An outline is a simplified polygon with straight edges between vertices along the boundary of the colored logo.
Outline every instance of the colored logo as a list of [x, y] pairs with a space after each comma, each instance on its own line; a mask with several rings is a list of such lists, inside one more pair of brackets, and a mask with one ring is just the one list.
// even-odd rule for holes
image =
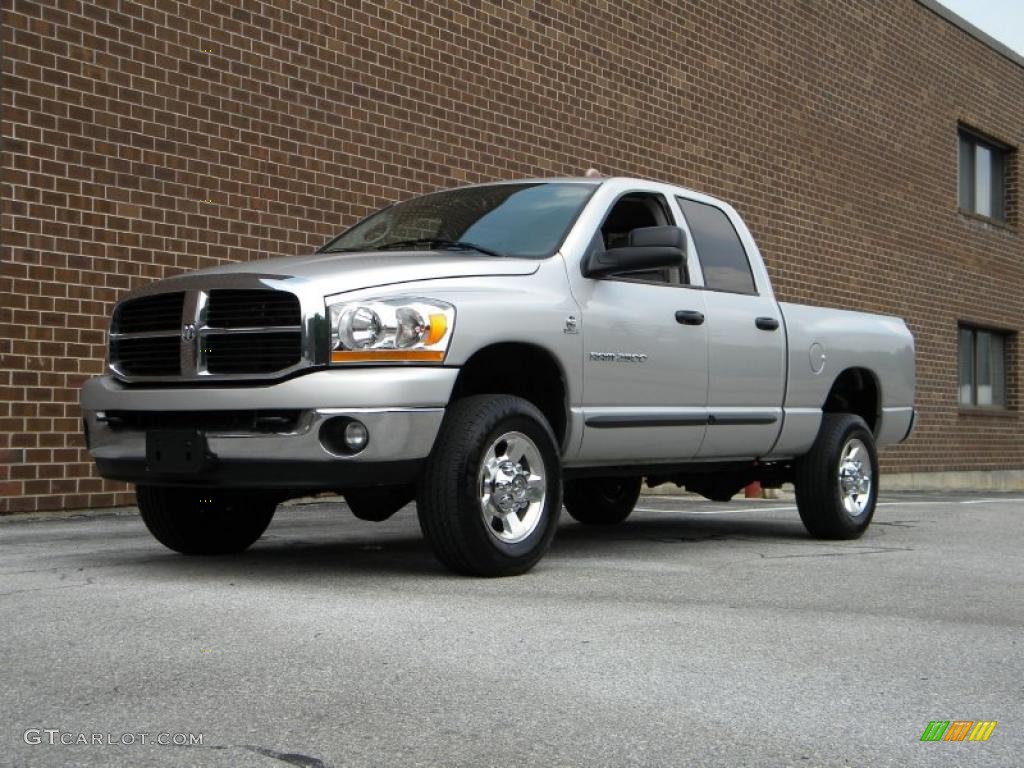
[[988, 741], [998, 721], [930, 721], [919, 740], [923, 741]]

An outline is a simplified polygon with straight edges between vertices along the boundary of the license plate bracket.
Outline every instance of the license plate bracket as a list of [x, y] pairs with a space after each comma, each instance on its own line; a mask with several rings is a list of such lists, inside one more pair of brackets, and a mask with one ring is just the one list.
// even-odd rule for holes
[[205, 434], [197, 430], [153, 430], [146, 433], [146, 456], [147, 470], [156, 474], [198, 474], [209, 468], [212, 459]]

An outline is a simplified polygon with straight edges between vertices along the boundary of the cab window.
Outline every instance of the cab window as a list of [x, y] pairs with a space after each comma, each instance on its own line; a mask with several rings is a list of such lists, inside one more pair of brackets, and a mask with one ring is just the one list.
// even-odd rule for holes
[[[624, 195], [611, 208], [600, 230], [600, 238], [596, 237], [592, 247], [614, 248], [627, 245], [630, 231], [640, 228], [671, 225], [675, 225], [664, 198], [659, 194], [637, 192]], [[685, 276], [681, 268], [625, 272], [614, 275], [611, 279], [620, 279], [644, 282], [670, 284], [685, 284]]]
[[676, 197], [688, 225], [705, 280], [705, 288], [735, 293], [756, 295], [757, 291], [746, 252], [735, 229], [725, 212], [718, 207], [683, 198]]

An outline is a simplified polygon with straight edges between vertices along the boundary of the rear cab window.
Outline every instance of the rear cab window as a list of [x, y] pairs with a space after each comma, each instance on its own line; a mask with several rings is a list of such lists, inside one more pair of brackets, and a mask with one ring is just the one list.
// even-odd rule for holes
[[737, 232], [725, 212], [715, 206], [680, 197], [675, 198], [686, 220], [704, 276], [705, 288], [712, 290], [751, 295], [758, 295], [748, 257]]

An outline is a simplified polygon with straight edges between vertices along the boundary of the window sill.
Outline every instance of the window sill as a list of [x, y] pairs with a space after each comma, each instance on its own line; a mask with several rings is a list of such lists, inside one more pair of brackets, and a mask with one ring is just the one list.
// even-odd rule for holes
[[972, 221], [984, 224], [1003, 231], [1013, 234], [1017, 234], [1017, 228], [1009, 222], [1004, 220], [999, 220], [962, 208], [958, 208], [958, 213], [963, 217]]
[[958, 416], [964, 417], [998, 418], [1012, 420], [1017, 420], [1021, 417], [1019, 412], [1005, 407], [993, 406], [989, 407], [983, 406], [965, 406], [961, 405], [958, 409]]

